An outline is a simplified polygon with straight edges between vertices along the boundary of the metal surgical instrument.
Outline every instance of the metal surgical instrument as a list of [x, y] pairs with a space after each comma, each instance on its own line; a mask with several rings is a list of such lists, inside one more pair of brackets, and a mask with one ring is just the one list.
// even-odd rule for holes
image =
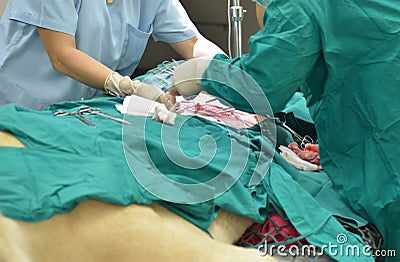
[[124, 124], [131, 125], [132, 123], [126, 120], [120, 118], [114, 117], [110, 115], [101, 112], [103, 111], [99, 108], [93, 108], [89, 106], [83, 106], [78, 109], [78, 113], [81, 115], [85, 114], [98, 115], [115, 121]]
[[81, 114], [80, 113], [78, 109], [78, 111], [66, 112], [68, 111], [58, 110], [56, 111], [55, 111], [53, 115], [56, 116], [73, 116], [77, 118], [86, 124], [93, 127], [96, 127], [93, 123]]
[[283, 121], [277, 117], [265, 116], [268, 120], [273, 121], [274, 121], [276, 125], [278, 125], [282, 127], [288, 131], [297, 139], [301, 142], [300, 147], [302, 149], [304, 149], [306, 144], [313, 144], [314, 142], [312, 138], [308, 135], [305, 135], [304, 137], [299, 134], [287, 125], [286, 125], [285, 121]]

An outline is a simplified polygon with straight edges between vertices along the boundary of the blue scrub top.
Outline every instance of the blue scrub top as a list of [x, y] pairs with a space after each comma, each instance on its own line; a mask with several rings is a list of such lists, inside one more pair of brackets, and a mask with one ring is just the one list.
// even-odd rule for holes
[[54, 70], [48, 57], [36, 28], [41, 27], [75, 36], [77, 48], [112, 69], [124, 75], [131, 75], [139, 63], [151, 34], [155, 41], [171, 43], [183, 41], [191, 38], [199, 33], [188, 17], [186, 12], [178, 0], [114, 0], [111, 4], [106, 1], [76, 0], [48, 1], [42, 0], [10, 0], [0, 23], [0, 104], [15, 103], [34, 109], [42, 109], [53, 103], [69, 100], [78, 100], [92, 98], [101, 91], [86, 86]]

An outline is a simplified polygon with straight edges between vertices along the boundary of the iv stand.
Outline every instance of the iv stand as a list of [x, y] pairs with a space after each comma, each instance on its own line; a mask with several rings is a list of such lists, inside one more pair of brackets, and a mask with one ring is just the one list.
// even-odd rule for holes
[[234, 57], [238, 57], [242, 56], [242, 23], [245, 11], [243, 7], [244, 6], [240, 6], [240, 0], [233, 0], [233, 5], [231, 8], [231, 12], [233, 24], [233, 37], [234, 53]]

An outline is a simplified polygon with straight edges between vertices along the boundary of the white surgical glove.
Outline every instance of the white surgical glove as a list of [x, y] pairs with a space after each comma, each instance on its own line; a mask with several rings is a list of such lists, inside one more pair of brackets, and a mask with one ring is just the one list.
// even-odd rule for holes
[[128, 76], [121, 76], [119, 73], [115, 72], [110, 72], [104, 84], [104, 88], [106, 92], [110, 93], [112, 95], [122, 97], [133, 94], [140, 84], [140, 81], [134, 80], [136, 81], [132, 81]]
[[195, 59], [189, 60], [179, 65], [175, 68], [172, 87], [171, 94], [176, 94], [175, 90], [186, 99], [191, 99], [198, 95], [203, 89], [200, 83], [203, 73], [206, 69], [210, 63], [210, 59], [204, 58], [199, 58]]
[[153, 85], [149, 85], [142, 82], [140, 82], [138, 86], [135, 89], [133, 94], [139, 96], [153, 101], [157, 101], [160, 97], [164, 95], [164, 92], [159, 88]]
[[155, 86], [146, 84], [137, 80], [131, 80], [128, 76], [122, 77], [119, 73], [115, 72], [111, 72], [108, 77], [105, 83], [104, 87], [105, 91], [111, 94], [116, 96], [123, 97], [133, 94], [150, 100], [159, 102], [160, 103], [165, 104], [168, 109], [172, 108], [172, 104], [166, 97], [164, 92], [159, 88]]
[[149, 85], [142, 82], [140, 82], [140, 83], [136, 89], [135, 88], [134, 94], [141, 97], [164, 104], [167, 108], [167, 109], [171, 109], [173, 106], [172, 102], [168, 99], [163, 91], [159, 88], [153, 85]]

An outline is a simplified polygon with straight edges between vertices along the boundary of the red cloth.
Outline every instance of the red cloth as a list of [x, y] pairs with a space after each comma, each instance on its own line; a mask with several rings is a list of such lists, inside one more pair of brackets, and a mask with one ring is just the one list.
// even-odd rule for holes
[[[281, 243], [294, 238], [301, 236], [300, 234], [291, 223], [289, 220], [284, 220], [276, 211], [272, 211], [269, 216], [267, 220], [262, 224], [256, 223], [251, 226], [241, 238], [238, 243], [243, 246], [257, 246], [262, 244], [266, 244]], [[293, 245], [299, 245], [295, 242], [286, 245], [287, 248]], [[305, 244], [307, 243], [304, 238], [301, 243]]]
[[319, 166], [320, 164], [320, 157], [319, 153], [318, 144], [307, 144], [305, 145], [305, 149], [303, 150], [299, 148], [297, 143], [296, 142], [292, 142], [292, 143], [288, 145], [288, 148], [292, 150], [297, 156], [304, 160], [317, 165]]

